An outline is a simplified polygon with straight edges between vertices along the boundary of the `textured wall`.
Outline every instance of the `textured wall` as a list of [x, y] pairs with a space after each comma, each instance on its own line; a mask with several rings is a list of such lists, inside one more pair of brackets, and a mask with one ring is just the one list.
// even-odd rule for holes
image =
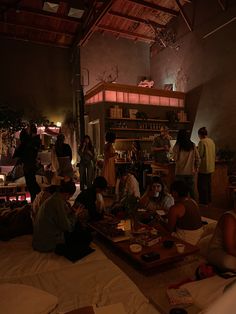
[[149, 47], [147, 44], [124, 39], [115, 39], [114, 36], [108, 35], [103, 35], [96, 33], [85, 46], [81, 48], [81, 60], [82, 68], [89, 70], [89, 86], [85, 86], [85, 91], [91, 88], [102, 80], [116, 77], [116, 68], [118, 71], [118, 76], [116, 80], [117, 83], [136, 85], [141, 76], [149, 76], [150, 71], [149, 68]]
[[70, 60], [70, 54], [69, 50], [33, 44], [14, 40], [0, 39], [0, 49], [1, 53], [0, 64], [1, 73], [0, 78], [0, 104], [7, 104], [12, 107], [20, 108], [24, 108], [27, 116], [32, 119], [41, 112], [54, 122], [63, 120], [64, 112], [72, 108], [72, 100]]
[[[165, 83], [174, 83], [176, 90], [187, 92], [187, 105], [190, 118], [194, 120], [194, 125], [192, 135], [193, 140], [197, 142], [197, 131], [199, 127], [204, 126], [208, 128], [210, 136], [215, 140], [219, 149], [228, 146], [236, 150], [235, 132], [236, 128], [235, 116], [236, 112], [235, 100], [236, 102], [236, 78], [235, 74], [236, 64], [236, 19], [232, 20], [236, 15], [236, 5], [235, 1], [229, 1], [230, 7], [224, 12], [217, 1], [213, 0], [200, 0], [194, 1], [196, 5], [194, 32], [189, 32], [182, 18], [178, 19], [177, 23], [171, 26], [177, 31], [177, 43], [178, 49], [167, 48], [155, 53], [155, 46], [151, 58], [151, 74], [155, 82], [155, 86], [162, 88]], [[220, 26], [231, 20], [233, 21], [206, 38], [202, 37]], [[189, 13], [191, 15], [192, 5], [188, 5]]]
[[[9, 105], [11, 107], [24, 108], [27, 119], [33, 119], [41, 113], [46, 116], [52, 122], [62, 121], [66, 111], [72, 110], [73, 106], [72, 88], [71, 85], [72, 74], [71, 51], [68, 49], [55, 48], [42, 45], [32, 44], [28, 42], [4, 39], [0, 39], [0, 49], [1, 53], [0, 64], [1, 73], [0, 80], [0, 103]], [[81, 51], [81, 60], [82, 68], [89, 70], [89, 86], [85, 86], [85, 91], [98, 83], [101, 78], [109, 79], [109, 76], [115, 77], [118, 69], [117, 82], [127, 84], [136, 84], [140, 77], [149, 75], [149, 46], [142, 43], [121, 39], [116, 39], [112, 36], [95, 34]], [[85, 77], [85, 84], [88, 78]]]

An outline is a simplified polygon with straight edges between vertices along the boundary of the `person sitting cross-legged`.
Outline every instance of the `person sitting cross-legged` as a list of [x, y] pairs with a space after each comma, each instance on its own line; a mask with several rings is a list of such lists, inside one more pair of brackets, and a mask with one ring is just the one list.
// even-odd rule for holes
[[33, 234], [33, 247], [36, 251], [43, 252], [49, 252], [53, 251], [57, 254], [62, 255], [72, 261], [75, 261], [91, 252], [92, 250], [89, 246], [92, 239], [90, 232], [83, 228], [79, 222], [78, 217], [82, 209], [82, 206], [76, 207], [71, 207], [67, 202], [70, 197], [74, 194], [76, 189], [75, 184], [72, 180], [66, 182], [62, 180], [59, 192], [53, 193], [47, 200], [43, 202], [39, 208], [35, 218]]

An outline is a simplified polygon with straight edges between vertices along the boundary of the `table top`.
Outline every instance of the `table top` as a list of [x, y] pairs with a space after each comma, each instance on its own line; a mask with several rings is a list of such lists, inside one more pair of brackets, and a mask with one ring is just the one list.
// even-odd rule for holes
[[[167, 231], [164, 231], [162, 226], [156, 226], [156, 228], [161, 234], [161, 238], [159, 242], [151, 246], [142, 246], [142, 251], [138, 253], [132, 253], [130, 250], [130, 246], [131, 242], [130, 237], [131, 233], [127, 231], [122, 239], [121, 235], [119, 240], [115, 237], [108, 236], [99, 226], [99, 224], [95, 222], [96, 223], [90, 223], [89, 226], [105, 239], [108, 240], [112, 247], [117, 249], [134, 263], [142, 270], [158, 270], [161, 266], [173, 263], [182, 259], [186, 256], [191, 255], [198, 252], [199, 248], [197, 247], [170, 235]], [[144, 261], [141, 256], [151, 252], [159, 253], [160, 258], [150, 262]], [[185, 245], [185, 249], [183, 253], [178, 253], [176, 247], [176, 243], [181, 243]], [[170, 240], [174, 242], [174, 245], [170, 248], [165, 248], [162, 243], [166, 240]]]

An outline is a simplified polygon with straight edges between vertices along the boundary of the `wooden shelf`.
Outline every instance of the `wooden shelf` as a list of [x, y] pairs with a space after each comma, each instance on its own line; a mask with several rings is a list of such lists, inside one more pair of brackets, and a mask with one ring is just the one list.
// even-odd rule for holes
[[147, 139], [143, 138], [118, 138], [117, 137], [116, 142], [127, 142], [139, 140], [137, 141], [144, 141], [151, 142], [155, 139], [151, 139], [145, 138]]
[[134, 118], [124, 118], [126, 117], [118, 118], [106, 117], [106, 119], [111, 120], [121, 120], [134, 121], [138, 121], [153, 122], [163, 122], [168, 123], [169, 121], [170, 120], [162, 119], [144, 119], [136, 118], [138, 119]]
[[[136, 131], [145, 132], [160, 133], [160, 130], [152, 129], [147, 129], [131, 128], [110, 128], [111, 130], [118, 131]], [[180, 130], [174, 129], [169, 129], [169, 132], [177, 132]]]
[[[121, 117], [123, 118], [118, 118], [106, 117], [107, 120], [120, 120], [135, 121], [152, 122], [157, 122], [170, 123], [170, 121], [165, 119], [139, 119], [129, 118]], [[177, 121], [173, 123], [181, 124], [190, 123], [190, 121]]]

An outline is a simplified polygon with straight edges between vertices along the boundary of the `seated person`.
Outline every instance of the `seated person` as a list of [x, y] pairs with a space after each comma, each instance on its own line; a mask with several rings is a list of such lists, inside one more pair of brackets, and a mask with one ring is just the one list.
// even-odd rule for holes
[[139, 184], [136, 178], [131, 172], [131, 170], [127, 169], [122, 169], [117, 180], [116, 185], [115, 194], [116, 192], [116, 200], [111, 206], [110, 211], [113, 215], [122, 217], [126, 215], [129, 208], [135, 206], [136, 206], [137, 203], [140, 196]]
[[77, 208], [68, 206], [67, 200], [75, 193], [76, 187], [74, 182], [71, 180], [67, 182], [63, 181], [61, 183], [59, 192], [53, 193], [47, 200], [43, 202], [38, 211], [35, 221], [33, 235], [33, 248], [38, 251], [43, 252], [49, 252], [53, 251], [58, 254], [63, 255], [69, 259], [74, 261], [83, 256], [86, 255], [91, 241], [91, 235], [86, 230], [82, 230], [77, 220], [77, 217], [81, 209], [80, 207]]
[[148, 211], [156, 214], [157, 209], [158, 210], [162, 210], [168, 213], [170, 207], [174, 205], [174, 200], [172, 196], [168, 193], [167, 192], [163, 182], [161, 178], [157, 176], [153, 177], [151, 182], [148, 186], [144, 194], [141, 198], [139, 203], [139, 207], [147, 210]]
[[202, 225], [201, 216], [198, 205], [194, 200], [189, 197], [189, 190], [185, 182], [181, 181], [175, 181], [171, 186], [171, 193], [174, 198], [175, 204], [170, 208], [167, 216], [168, 220], [166, 227], [171, 232], [173, 232], [173, 235], [191, 244], [196, 245], [200, 238], [203, 233], [203, 229]]
[[97, 176], [99, 177], [96, 177], [91, 187], [87, 189], [82, 191], [76, 198], [73, 206], [76, 206], [83, 205], [88, 212], [88, 221], [92, 221], [101, 219], [103, 218], [104, 210], [104, 203], [102, 194], [107, 188], [107, 182], [105, 178], [101, 176]]
[[31, 217], [33, 222], [34, 222], [38, 211], [40, 206], [41, 206], [43, 202], [47, 200], [52, 194], [59, 190], [59, 186], [57, 185], [51, 185], [46, 187], [37, 194], [32, 204], [32, 208]]
[[215, 231], [211, 240], [208, 247], [207, 258], [210, 263], [215, 266], [221, 270], [227, 270], [236, 271], [236, 210], [232, 210], [224, 213], [220, 218], [217, 224]]
[[132, 195], [135, 197], [140, 198], [140, 195], [139, 184], [136, 178], [131, 172], [131, 170], [125, 168], [120, 171], [119, 176], [116, 183], [116, 190], [115, 188], [116, 199], [118, 202], [122, 200], [126, 195]]

